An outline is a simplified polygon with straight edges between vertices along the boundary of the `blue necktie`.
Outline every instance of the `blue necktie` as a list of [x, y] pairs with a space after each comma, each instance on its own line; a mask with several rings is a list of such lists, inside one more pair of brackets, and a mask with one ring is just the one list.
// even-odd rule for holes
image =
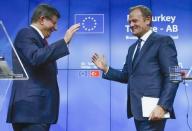
[[132, 65], [134, 65], [135, 61], [137, 58], [139, 54], [141, 47], [141, 45], [142, 39], [138, 39], [136, 43], [137, 43], [137, 47], [134, 57], [132, 61]]

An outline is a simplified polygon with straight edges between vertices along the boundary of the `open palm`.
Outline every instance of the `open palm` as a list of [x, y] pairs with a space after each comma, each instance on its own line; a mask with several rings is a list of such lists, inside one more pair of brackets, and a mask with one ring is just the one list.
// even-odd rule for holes
[[106, 60], [105, 60], [104, 56], [99, 56], [96, 52], [92, 57], [92, 61], [97, 67], [105, 72], [106, 72], [107, 68], [108, 68], [106, 64]]

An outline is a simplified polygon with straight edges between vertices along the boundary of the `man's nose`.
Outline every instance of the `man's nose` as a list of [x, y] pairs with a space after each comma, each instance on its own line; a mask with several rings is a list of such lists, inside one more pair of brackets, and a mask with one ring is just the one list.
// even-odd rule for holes
[[133, 21], [132, 23], [131, 21], [129, 24], [130, 27], [133, 27], [134, 25]]

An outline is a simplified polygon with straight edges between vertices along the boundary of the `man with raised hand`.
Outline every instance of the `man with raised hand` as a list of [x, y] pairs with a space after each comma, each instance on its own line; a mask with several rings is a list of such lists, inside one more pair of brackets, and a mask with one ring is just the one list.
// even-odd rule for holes
[[[59, 11], [53, 7], [49, 5], [45, 4], [39, 4], [36, 8], [32, 16], [31, 21], [31, 26], [21, 29], [18, 33], [14, 42], [14, 46], [29, 76], [29, 80], [22, 80], [14, 81], [12, 86], [12, 90], [9, 107], [8, 113], [7, 122], [12, 123], [14, 131], [49, 131], [51, 124], [55, 124], [58, 120], [59, 106], [59, 90], [57, 80], [57, 71], [56, 60], [69, 54], [68, 45], [74, 34], [78, 30], [80, 26], [79, 24], [72, 25], [66, 32], [63, 38], [59, 40], [54, 43], [49, 45], [46, 39], [55, 31], [57, 30], [57, 22], [60, 17]], [[12, 63], [15, 68], [14, 70], [17, 70], [17, 63]]]

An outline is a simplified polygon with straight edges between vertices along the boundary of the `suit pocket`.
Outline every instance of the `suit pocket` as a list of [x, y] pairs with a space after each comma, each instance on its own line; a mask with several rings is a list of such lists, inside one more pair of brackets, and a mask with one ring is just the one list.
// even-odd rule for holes
[[33, 96], [47, 96], [47, 91], [46, 90], [38, 89], [30, 89], [29, 91], [28, 89], [27, 95], [28, 97]]
[[47, 108], [48, 98], [48, 94], [46, 90], [38, 89], [30, 89], [29, 91], [28, 89], [26, 101], [30, 103], [32, 106], [33, 104], [33, 111], [39, 113], [37, 114], [42, 114]]

